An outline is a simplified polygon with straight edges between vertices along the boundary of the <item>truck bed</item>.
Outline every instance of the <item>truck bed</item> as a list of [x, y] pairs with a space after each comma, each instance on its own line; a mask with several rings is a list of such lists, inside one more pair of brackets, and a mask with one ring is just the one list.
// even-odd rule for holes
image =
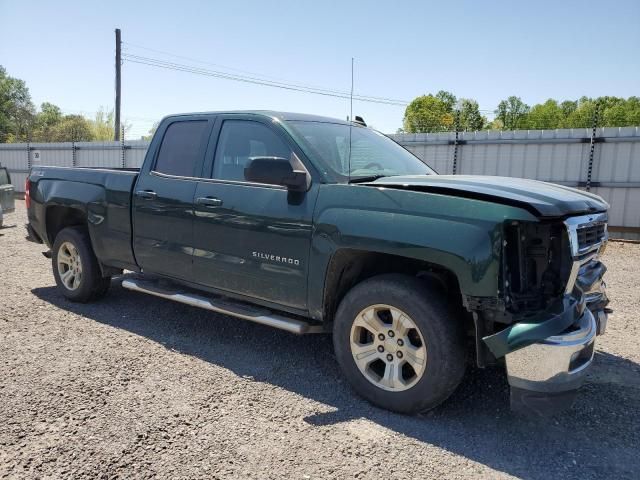
[[131, 268], [136, 266], [131, 246], [132, 225], [131, 218], [132, 193], [138, 174], [138, 169], [113, 169], [99, 168], [38, 166], [33, 168], [31, 175], [32, 190], [31, 200], [33, 207], [29, 212], [29, 220], [36, 234], [42, 241], [50, 246], [48, 235], [47, 222], [55, 221], [56, 215], [65, 215], [65, 209], [72, 208], [81, 209], [86, 217], [93, 246], [97, 256], [106, 265], [118, 268]]

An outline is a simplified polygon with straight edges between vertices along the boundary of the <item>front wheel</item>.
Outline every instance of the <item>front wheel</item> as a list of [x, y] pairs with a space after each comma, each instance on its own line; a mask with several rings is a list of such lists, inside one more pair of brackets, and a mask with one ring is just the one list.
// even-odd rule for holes
[[460, 319], [454, 318], [444, 302], [438, 295], [419, 279], [402, 275], [381, 275], [358, 284], [344, 297], [336, 313], [333, 332], [334, 346], [337, 359], [347, 379], [359, 394], [374, 404], [387, 409], [403, 413], [416, 413], [433, 408], [448, 398], [462, 380], [466, 365], [464, 343]]
[[92, 248], [88, 233], [82, 227], [68, 227], [59, 232], [55, 239], [52, 255], [52, 266], [56, 284], [66, 298], [76, 302], [88, 302], [99, 298], [106, 294], [110, 284], [110, 277], [102, 277], [99, 265]]

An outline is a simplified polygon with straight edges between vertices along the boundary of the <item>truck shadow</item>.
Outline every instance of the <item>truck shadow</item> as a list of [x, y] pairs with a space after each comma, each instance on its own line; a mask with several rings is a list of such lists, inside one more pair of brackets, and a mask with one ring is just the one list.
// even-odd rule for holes
[[357, 397], [343, 380], [334, 358], [330, 335], [300, 336], [125, 290], [114, 280], [112, 289], [105, 300], [94, 304], [76, 304], [68, 302], [53, 286], [31, 290], [36, 296], [56, 306], [97, 322], [128, 331], [159, 343], [166, 348], [190, 355], [230, 370], [240, 376], [275, 385], [328, 406], [329, 412], [310, 415], [303, 420], [311, 425], [322, 426], [364, 418], [421, 442], [433, 445], [505, 473], [526, 479], [571, 478], [640, 478], [640, 365], [617, 356], [601, 352], [597, 354], [593, 378], [583, 389], [573, 409], [553, 418], [525, 418], [509, 412], [508, 384], [501, 370], [474, 370], [468, 374], [462, 385], [446, 403], [432, 412], [417, 416], [403, 416], [376, 408]]

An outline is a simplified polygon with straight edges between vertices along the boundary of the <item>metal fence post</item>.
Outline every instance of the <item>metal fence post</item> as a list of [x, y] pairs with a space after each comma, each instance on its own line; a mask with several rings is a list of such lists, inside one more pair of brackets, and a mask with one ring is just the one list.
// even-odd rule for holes
[[27, 144], [26, 148], [27, 158], [27, 168], [30, 172], [32, 165], [31, 157], [30, 153], [31, 149], [30, 142], [30, 136], [28, 136]]
[[121, 145], [121, 167], [124, 168], [126, 167], [125, 146], [125, 133], [124, 124], [121, 129], [120, 141]]
[[74, 127], [71, 133], [72, 139], [71, 151], [72, 155], [72, 167], [76, 167], [77, 163], [76, 144], [75, 144], [77, 136], [77, 132], [75, 128]]
[[74, 139], [74, 141], [72, 141], [72, 165], [73, 167], [77, 166], [77, 165], [76, 144]]
[[459, 135], [459, 121], [460, 111], [456, 110], [454, 114], [454, 118], [455, 138], [453, 145], [454, 145], [453, 160], [453, 175], [457, 175], [457, 159], [458, 155]]
[[595, 144], [597, 141], [596, 135], [597, 133], [597, 128], [600, 106], [600, 101], [597, 101], [595, 107], [593, 118], [592, 126], [592, 130], [590, 142], [590, 150], [589, 154], [587, 174], [586, 183], [585, 187], [586, 191], [590, 191], [593, 168], [594, 158]]

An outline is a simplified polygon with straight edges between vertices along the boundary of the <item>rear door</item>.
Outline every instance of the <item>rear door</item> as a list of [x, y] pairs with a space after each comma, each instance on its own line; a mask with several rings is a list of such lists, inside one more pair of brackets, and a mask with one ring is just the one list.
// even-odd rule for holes
[[300, 159], [303, 154], [278, 125], [251, 116], [229, 115], [219, 117], [213, 134], [218, 138], [214, 155], [207, 154], [209, 164], [213, 159], [213, 166], [204, 168], [211, 172], [211, 178], [199, 182], [195, 193], [194, 246], [194, 278], [199, 284], [295, 309], [306, 310], [308, 264], [312, 227], [313, 209], [318, 192], [318, 184], [313, 184], [308, 192], [292, 193], [282, 186], [260, 184], [245, 181], [244, 168], [251, 157], [270, 156], [289, 158], [294, 150]]
[[10, 175], [5, 167], [0, 167], [0, 206], [3, 212], [8, 212], [13, 211], [15, 207], [14, 192], [14, 187], [11, 183]]
[[152, 143], [149, 153], [151, 157], [146, 160], [134, 190], [133, 201], [134, 251], [137, 264], [146, 272], [155, 273], [179, 279], [190, 280], [192, 274], [193, 230], [193, 196], [202, 170], [204, 155], [213, 122], [211, 118], [200, 116], [172, 118], [163, 124], [156, 135], [160, 140]]

